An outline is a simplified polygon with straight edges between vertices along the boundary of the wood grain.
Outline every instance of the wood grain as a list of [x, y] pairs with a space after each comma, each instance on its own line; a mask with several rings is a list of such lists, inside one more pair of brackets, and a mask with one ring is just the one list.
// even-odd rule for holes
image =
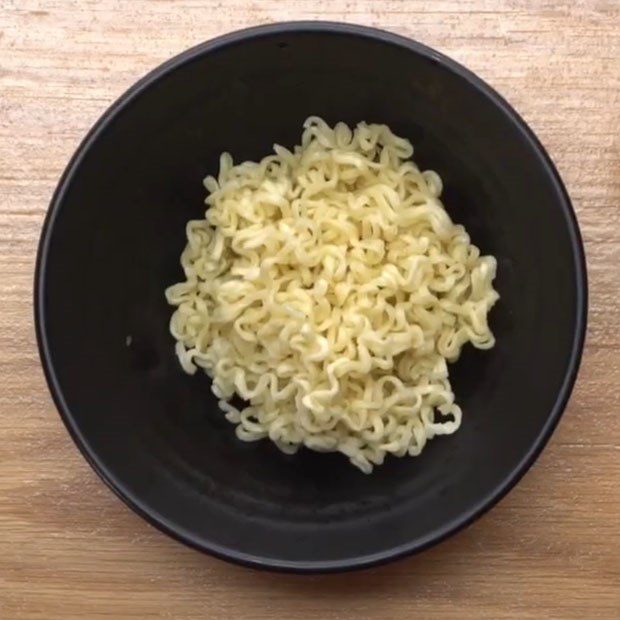
[[[0, 0], [0, 618], [8, 620], [200, 618], [297, 619], [401, 618], [532, 619], [620, 618], [620, 396], [620, 335], [617, 302], [620, 284], [620, 8], [618, 0], [319, 0], [267, 1], [161, 0]], [[189, 46], [231, 29], [277, 20], [323, 18], [380, 26], [420, 40], [464, 63], [504, 94], [531, 124], [557, 163], [573, 198], [587, 247], [591, 292], [589, 337], [578, 384], [563, 421], [537, 465], [498, 507], [462, 534], [423, 554], [373, 571], [330, 577], [277, 576], [241, 569], [198, 554], [164, 537], [133, 514], [99, 481], [79, 455], [60, 422], [43, 381], [35, 345], [31, 304], [34, 257], [40, 228], [55, 183], [82, 136], [112, 100], [152, 67]]]

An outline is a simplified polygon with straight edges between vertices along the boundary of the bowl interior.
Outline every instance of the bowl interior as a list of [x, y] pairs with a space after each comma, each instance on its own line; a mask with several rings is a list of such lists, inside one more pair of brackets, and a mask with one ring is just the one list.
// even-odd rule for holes
[[[61, 186], [42, 244], [38, 315], [44, 358], [58, 403], [73, 434], [94, 466], [138, 510], [186, 541], [234, 559], [303, 570], [354, 566], [422, 547], [470, 519], [506, 488], [541, 444], [562, 407], [580, 326], [575, 232], [565, 198], [545, 158], [522, 125], [467, 73], [461, 73], [426, 49], [412, 50], [385, 38], [343, 30], [274, 28], [194, 51], [145, 82], [110, 113], [84, 145]], [[204, 216], [203, 176], [216, 171], [219, 153], [227, 149], [237, 161], [262, 158], [276, 143], [296, 145], [303, 120], [312, 113], [332, 122], [380, 121], [413, 141], [417, 163], [440, 173], [445, 183], [444, 202], [453, 219], [465, 226], [483, 253], [497, 256], [500, 299], [490, 318], [498, 345], [486, 353], [467, 348], [450, 370], [453, 387], [464, 414], [462, 428], [453, 436], [433, 440], [419, 458], [391, 458], [368, 477], [350, 466], [343, 456], [303, 452], [285, 457], [270, 442], [240, 443], [220, 412], [206, 375], [186, 376], [178, 365], [168, 327], [171, 311], [164, 298], [164, 289], [183, 275], [178, 261], [185, 242], [185, 222]]]

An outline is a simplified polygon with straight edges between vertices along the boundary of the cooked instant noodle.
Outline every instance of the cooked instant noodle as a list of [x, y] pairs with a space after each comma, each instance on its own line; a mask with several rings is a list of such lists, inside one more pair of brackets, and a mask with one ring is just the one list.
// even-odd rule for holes
[[[386, 454], [417, 456], [432, 437], [456, 432], [463, 417], [450, 386], [447, 362], [455, 361], [466, 342], [485, 350], [495, 345], [486, 317], [498, 296], [492, 285], [496, 270], [496, 259], [481, 255], [463, 227], [452, 222], [439, 199], [443, 184], [437, 172], [420, 170], [411, 159], [414, 150], [409, 141], [393, 134], [386, 125], [359, 123], [354, 130], [341, 122], [332, 128], [317, 116], [306, 119], [300, 145], [291, 151], [279, 145], [263, 161], [235, 164], [228, 153], [221, 154], [219, 177], [208, 176], [203, 183], [208, 191], [206, 219], [187, 223], [187, 245], [180, 259], [187, 279], [166, 289], [167, 302], [176, 307], [170, 325], [181, 366], [192, 375], [199, 367], [211, 377], [213, 391], [239, 439], [249, 441], [269, 438], [285, 453], [294, 453], [301, 445], [316, 451], [339, 451], [366, 474], [384, 461]], [[237, 396], [246, 403], [239, 408], [230, 403]]]

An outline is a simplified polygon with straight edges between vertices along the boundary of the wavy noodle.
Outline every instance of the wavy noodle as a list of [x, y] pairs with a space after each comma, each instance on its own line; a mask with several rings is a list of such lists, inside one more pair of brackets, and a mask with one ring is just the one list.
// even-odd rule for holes
[[[187, 279], [166, 289], [167, 300], [176, 307], [170, 326], [181, 365], [190, 375], [200, 367], [212, 378], [212, 389], [239, 438], [248, 442], [268, 437], [284, 452], [293, 453], [302, 445], [317, 451], [340, 451], [367, 474], [387, 456], [418, 455], [431, 437], [456, 432], [463, 416], [451, 389], [446, 361], [455, 362], [466, 342], [485, 350], [495, 343], [486, 318], [498, 295], [492, 286], [497, 264], [492, 256], [482, 256], [462, 226], [453, 224], [439, 199], [443, 185], [437, 172], [419, 170], [412, 160], [413, 146], [384, 125], [361, 123], [353, 130], [341, 122], [332, 128], [317, 116], [306, 119], [301, 144], [291, 151], [279, 145], [263, 161], [234, 165], [230, 154], [221, 155], [219, 177], [207, 177], [206, 219], [187, 223], [188, 243], [180, 259]], [[248, 403], [241, 411], [229, 403], [236, 394]]]

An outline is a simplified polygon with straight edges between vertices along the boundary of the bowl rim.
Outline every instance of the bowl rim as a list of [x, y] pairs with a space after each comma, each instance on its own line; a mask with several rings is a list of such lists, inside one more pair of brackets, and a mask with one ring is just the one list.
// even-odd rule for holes
[[[567, 191], [551, 158], [535, 134], [506, 100], [484, 81], [459, 63], [437, 51], [410, 38], [373, 27], [330, 21], [286, 21], [251, 27], [230, 32], [194, 46], [157, 66], [124, 92], [101, 116], [84, 137], [63, 172], [53, 195], [41, 229], [34, 274], [34, 322], [39, 353], [45, 376], [53, 401], [74, 442], [86, 460], [108, 487], [128, 506], [149, 523], [178, 541], [210, 555], [248, 567], [295, 573], [331, 573], [367, 568], [405, 557], [433, 546], [468, 526], [494, 506], [515, 486], [536, 460], [554, 431], [568, 402], [578, 374], [586, 334], [588, 303], [588, 290], [585, 251], [576, 216]], [[352, 556], [336, 560], [304, 560], [288, 561], [249, 554], [234, 548], [225, 547], [187, 531], [157, 512], [124, 486], [122, 482], [107, 469], [82, 433], [69, 408], [54, 368], [46, 324], [45, 291], [48, 256], [55, 223], [64, 201], [65, 195], [86, 153], [117, 114], [162, 77], [194, 59], [229, 46], [267, 36], [301, 33], [317, 33], [365, 38], [398, 47], [433, 61], [463, 79], [504, 113], [506, 119], [516, 127], [539, 158], [542, 167], [554, 187], [568, 230], [575, 271], [576, 327], [565, 375], [552, 408], [538, 436], [519, 462], [498, 486], [452, 521], [438, 527], [425, 537], [368, 555]]]

